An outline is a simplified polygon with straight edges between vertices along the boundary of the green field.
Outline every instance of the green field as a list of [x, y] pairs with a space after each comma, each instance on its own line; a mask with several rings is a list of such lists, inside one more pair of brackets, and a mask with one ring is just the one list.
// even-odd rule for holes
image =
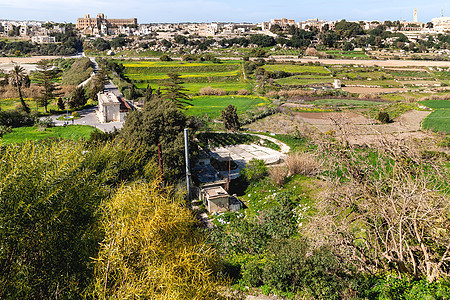
[[192, 97], [192, 106], [187, 106], [187, 114], [197, 116], [206, 115], [211, 118], [217, 118], [221, 116], [221, 111], [225, 109], [229, 104], [234, 105], [237, 109], [238, 114], [240, 114], [257, 107], [269, 105], [270, 101], [266, 98], [253, 96], [201, 96], [197, 97]]
[[428, 116], [423, 122], [423, 127], [426, 129], [430, 129], [434, 131], [438, 131], [445, 132], [450, 135], [450, 109], [440, 109], [436, 111], [435, 111]]
[[280, 79], [276, 79], [275, 82], [281, 85], [307, 85], [314, 84], [329, 83], [333, 83], [334, 79], [334, 78], [327, 76], [306, 77], [295, 76], [291, 76], [291, 77], [282, 78]]
[[366, 59], [370, 58], [366, 55], [366, 53], [362, 51], [344, 51], [336, 50], [333, 50], [329, 51], [324, 52], [327, 54], [344, 57], [347, 58], [353, 58]]
[[28, 141], [34, 141], [43, 139], [47, 138], [70, 139], [79, 140], [77, 139], [83, 138], [87, 139], [92, 131], [96, 130], [94, 127], [81, 125], [71, 125], [64, 127], [60, 126], [42, 129], [40, 129], [37, 127], [26, 127], [14, 128], [12, 132], [4, 135], [2, 141], [2, 142], [7, 143], [22, 143]]
[[[235, 71], [219, 72], [211, 72], [181, 73], [180, 76], [183, 79], [195, 77], [221, 77], [230, 76], [230, 77], [239, 75], [238, 74], [238, 70], [233, 70]], [[129, 79], [143, 81], [151, 81], [169, 79], [169, 76], [165, 73], [157, 73], [143, 74], [139, 74], [127, 73], [126, 75]]]
[[426, 100], [424, 101], [420, 101], [419, 103], [430, 108], [435, 109], [450, 109], [450, 100]]
[[279, 64], [276, 64], [272, 65], [264, 65], [264, 69], [274, 72], [277, 71], [282, 71], [291, 73], [306, 74], [330, 74], [330, 73], [325, 67], [321, 66], [298, 65]]
[[366, 100], [346, 99], [318, 99], [320, 100], [315, 100], [313, 103], [316, 105], [341, 106], [353, 106], [357, 107], [372, 106], [384, 105], [385, 103], [381, 102], [371, 101]]
[[209, 86], [222, 89], [226, 91], [236, 91], [243, 89], [252, 90], [251, 85], [241, 79], [241, 67], [239, 61], [222, 61], [221, 63], [205, 62], [195, 62], [173, 61], [168, 62], [156, 61], [119, 61], [126, 67], [125, 72], [125, 76], [129, 79], [135, 82], [136, 87], [145, 89], [148, 83], [153, 88], [163, 87], [165, 82], [169, 79], [167, 74], [171, 72], [180, 74], [184, 83], [183, 86], [191, 93], [198, 93], [201, 88]]
[[430, 129], [434, 131], [438, 131], [445, 132], [448, 134], [450, 133], [450, 100], [428, 100], [424, 101], [420, 101], [419, 103], [436, 110], [430, 114], [423, 122], [423, 128]]

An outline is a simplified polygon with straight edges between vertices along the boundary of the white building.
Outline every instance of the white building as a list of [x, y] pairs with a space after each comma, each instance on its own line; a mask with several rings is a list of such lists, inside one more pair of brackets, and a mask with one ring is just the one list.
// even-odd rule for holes
[[434, 31], [439, 32], [443, 32], [450, 31], [450, 17], [441, 17], [439, 18], [434, 18], [432, 19], [433, 27]]
[[32, 42], [35, 43], [41, 44], [50, 43], [56, 43], [56, 41], [55, 37], [49, 36], [43, 35], [45, 36], [33, 36], [32, 38]]
[[120, 102], [116, 96], [110, 92], [105, 93], [97, 93], [98, 99], [98, 110], [97, 115], [100, 123], [111, 122], [120, 122]]

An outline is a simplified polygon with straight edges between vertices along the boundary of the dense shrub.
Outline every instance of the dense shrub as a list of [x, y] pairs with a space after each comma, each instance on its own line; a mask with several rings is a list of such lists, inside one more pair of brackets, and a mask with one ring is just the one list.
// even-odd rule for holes
[[0, 125], [1, 125], [14, 128], [16, 127], [33, 126], [37, 117], [33, 114], [30, 114], [25, 112], [21, 110], [9, 110], [7, 111], [0, 111]]
[[388, 112], [379, 112], [377, 118], [377, 120], [381, 122], [383, 124], [391, 123], [392, 121]]
[[254, 158], [250, 160], [248, 164], [245, 168], [241, 170], [243, 176], [249, 181], [253, 181], [258, 180], [262, 178], [266, 175], [267, 175], [267, 168], [264, 161], [262, 160], [256, 159]]

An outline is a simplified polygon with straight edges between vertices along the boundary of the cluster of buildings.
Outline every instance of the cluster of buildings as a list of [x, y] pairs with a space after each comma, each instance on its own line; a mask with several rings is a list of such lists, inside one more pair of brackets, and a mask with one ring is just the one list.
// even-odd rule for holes
[[56, 25], [48, 26], [43, 26], [46, 22], [34, 21], [0, 21], [0, 36], [8, 37], [13, 36], [17, 36], [26, 39], [30, 39], [35, 43], [55, 43], [55, 37], [51, 35], [58, 33], [65, 33], [65, 26]]

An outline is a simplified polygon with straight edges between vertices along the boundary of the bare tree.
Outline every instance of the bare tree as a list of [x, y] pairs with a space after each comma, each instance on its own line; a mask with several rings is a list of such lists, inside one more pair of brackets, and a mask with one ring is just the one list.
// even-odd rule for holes
[[326, 243], [334, 245], [347, 260], [366, 270], [373, 271], [395, 267], [399, 274], [409, 274], [417, 278], [425, 276], [429, 283], [442, 276], [450, 276], [450, 200], [448, 196], [448, 185], [449, 177], [448, 170], [437, 161], [423, 158], [421, 151], [410, 142], [404, 141], [393, 142], [382, 138], [380, 144], [376, 147], [364, 152], [346, 145], [342, 147], [332, 146], [327, 147], [328, 164], [330, 173], [328, 189], [323, 193], [321, 202], [317, 205], [318, 213], [311, 221], [308, 228], [309, 234], [318, 244]]

